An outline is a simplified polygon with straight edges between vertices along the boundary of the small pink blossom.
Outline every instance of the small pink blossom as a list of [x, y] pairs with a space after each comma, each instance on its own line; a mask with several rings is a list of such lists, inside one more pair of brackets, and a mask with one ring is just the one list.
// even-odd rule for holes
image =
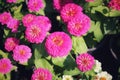
[[17, 45], [13, 51], [13, 58], [15, 61], [19, 61], [21, 64], [27, 62], [28, 60], [29, 59], [30, 59], [32, 55], [31, 50], [28, 46], [24, 45], [18, 45], [18, 47]]
[[20, 24], [19, 20], [13, 18], [12, 17], [8, 23], [7, 22], [7, 27], [12, 30], [12, 32], [16, 33], [18, 30], [19, 24]]
[[67, 56], [70, 51], [72, 48], [72, 41], [70, 37], [68, 37], [70, 36], [63, 32], [55, 32], [51, 34], [47, 37], [45, 44], [46, 49], [49, 55], [53, 57], [60, 57]]
[[109, 7], [114, 8], [112, 9], [120, 10], [120, 1], [118, 0], [111, 0], [109, 3]]
[[8, 3], [16, 3], [18, 1], [16, 0], [7, 0]]
[[36, 69], [32, 75], [31, 80], [52, 80], [52, 75], [50, 71], [46, 69], [41, 68], [37, 68], [39, 69]]
[[19, 44], [19, 40], [13, 37], [10, 37], [6, 39], [5, 42], [5, 48], [8, 52], [13, 51], [14, 48]]
[[12, 65], [10, 60], [6, 58], [2, 58], [1, 60], [0, 58], [0, 73], [5, 74], [10, 72], [12, 68]]
[[0, 21], [2, 25], [6, 24], [10, 21], [12, 17], [10, 13], [9, 12], [5, 12], [1, 14], [0, 15]]
[[31, 14], [26, 14], [22, 19], [23, 24], [25, 27], [29, 27], [33, 22], [36, 17], [35, 15]]
[[40, 10], [40, 9], [44, 7], [44, 5], [42, 1], [43, 0], [29, 0], [28, 5], [28, 9], [33, 12], [35, 11], [36, 12]]
[[91, 23], [90, 25], [91, 22], [90, 19], [87, 15], [83, 14], [80, 15], [74, 18], [70, 21], [68, 22], [67, 29], [69, 33], [75, 36], [81, 36], [85, 34], [90, 28]]
[[82, 7], [76, 4], [72, 3], [69, 3], [64, 6], [63, 7], [61, 11], [60, 10], [60, 15], [63, 21], [66, 22], [70, 21], [71, 20], [75, 17], [81, 14], [82, 12]]
[[94, 57], [87, 53], [83, 53], [85, 54], [80, 54], [76, 59], [77, 66], [80, 71], [84, 72], [88, 71], [92, 69], [95, 63], [94, 58]]
[[68, 3], [72, 3], [74, 1], [72, 0], [53, 0], [53, 5], [56, 10], [60, 11], [64, 5]]

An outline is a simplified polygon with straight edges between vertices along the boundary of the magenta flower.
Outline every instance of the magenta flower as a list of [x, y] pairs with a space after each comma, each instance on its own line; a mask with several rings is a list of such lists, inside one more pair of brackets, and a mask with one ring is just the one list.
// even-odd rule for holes
[[61, 11], [60, 10], [60, 15], [63, 21], [66, 22], [70, 21], [71, 20], [75, 17], [81, 14], [82, 13], [81, 10], [82, 12], [82, 7], [81, 7], [78, 5], [73, 3], [69, 3], [64, 6], [63, 7]]
[[41, 24], [39, 25], [43, 27], [47, 30], [45, 31], [49, 31], [51, 28], [51, 22], [48, 17], [44, 16], [37, 16], [35, 22], [38, 22], [36, 23]]
[[70, 21], [68, 22], [67, 29], [69, 33], [75, 36], [81, 36], [85, 34], [90, 28], [90, 23], [91, 23], [90, 19], [87, 15], [83, 14], [81, 14], [81, 15], [74, 18]]
[[26, 14], [22, 19], [23, 24], [25, 27], [29, 27], [33, 22], [36, 17], [35, 15], [31, 14]]
[[83, 53], [85, 54], [80, 54], [76, 59], [77, 66], [80, 71], [84, 72], [88, 71], [92, 69], [95, 63], [94, 57], [87, 53]]
[[16, 0], [7, 0], [8, 3], [16, 3], [18, 1]]
[[18, 30], [19, 24], [20, 24], [19, 20], [13, 18], [12, 17], [8, 23], [7, 22], [7, 27], [12, 30], [12, 32], [16, 33]]
[[68, 3], [72, 3], [74, 1], [72, 0], [53, 0], [53, 5], [56, 10], [60, 11], [64, 5]]
[[62, 32], [55, 32], [51, 34], [47, 37], [45, 44], [46, 49], [49, 55], [53, 57], [60, 57], [67, 56], [70, 51], [72, 48], [72, 40], [71, 39], [66, 33]]
[[36, 12], [40, 10], [40, 9], [44, 7], [44, 5], [42, 1], [43, 0], [29, 0], [28, 5], [28, 9], [33, 12], [35, 11]]
[[14, 48], [19, 44], [19, 40], [13, 37], [10, 37], [6, 39], [5, 44], [5, 48], [8, 52], [13, 51]]
[[118, 0], [111, 0], [109, 3], [109, 7], [114, 8], [112, 9], [120, 10], [120, 1]]
[[31, 80], [52, 80], [52, 76], [51, 72], [46, 69], [41, 68], [37, 68], [39, 69], [36, 69], [32, 75]]
[[28, 60], [29, 59], [30, 59], [32, 55], [31, 50], [28, 46], [24, 45], [18, 45], [18, 47], [17, 45], [13, 51], [13, 58], [15, 61], [19, 61], [21, 64], [27, 62]]
[[84, 0], [87, 2], [94, 2], [94, 0]]
[[25, 37], [29, 42], [39, 44], [37, 43], [42, 43], [46, 36], [46, 32], [47, 32], [45, 28], [42, 28], [44, 27], [40, 25], [42, 24], [34, 23], [32, 24], [28, 27], [26, 29], [25, 33]]
[[12, 65], [10, 60], [6, 58], [2, 58], [1, 60], [0, 58], [0, 73], [5, 74], [10, 72], [12, 68]]
[[5, 12], [1, 14], [0, 15], [0, 21], [2, 25], [6, 24], [10, 21], [12, 17], [10, 13], [9, 12]]

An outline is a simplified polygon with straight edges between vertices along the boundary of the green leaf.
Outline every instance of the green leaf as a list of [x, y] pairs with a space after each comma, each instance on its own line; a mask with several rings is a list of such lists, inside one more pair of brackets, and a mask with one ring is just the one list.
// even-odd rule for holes
[[89, 6], [91, 7], [92, 6], [97, 6], [102, 5], [103, 1], [101, 0], [96, 0], [93, 2], [89, 2]]
[[35, 59], [35, 65], [38, 69], [40, 67], [43, 68], [50, 70], [53, 74], [53, 66], [45, 59], [39, 58], [41, 59]]
[[1, 50], [0, 51], [0, 55], [4, 58], [8, 58], [8, 54], [4, 52]]
[[115, 17], [120, 16], [120, 11], [116, 10], [111, 10], [109, 14], [110, 17]]
[[67, 57], [59, 57], [55, 58], [52, 58], [53, 65], [54, 64], [58, 66], [63, 67], [64, 66], [64, 62], [66, 58]]
[[78, 37], [72, 36], [72, 41], [73, 47], [72, 45], [73, 50], [75, 53], [76, 54], [87, 52], [87, 46], [83, 38], [84, 37]]
[[100, 22], [96, 22], [95, 28], [96, 27], [94, 31], [94, 34], [96, 41], [100, 42], [103, 37], [103, 34], [100, 27], [101, 25], [101, 23]]

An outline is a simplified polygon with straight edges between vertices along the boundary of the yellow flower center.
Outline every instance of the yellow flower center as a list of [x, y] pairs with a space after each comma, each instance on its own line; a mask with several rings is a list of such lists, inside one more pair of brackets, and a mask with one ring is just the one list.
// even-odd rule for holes
[[107, 80], [105, 77], [101, 77], [100, 80]]
[[54, 37], [52, 41], [58, 46], [62, 45], [63, 41], [61, 37]]

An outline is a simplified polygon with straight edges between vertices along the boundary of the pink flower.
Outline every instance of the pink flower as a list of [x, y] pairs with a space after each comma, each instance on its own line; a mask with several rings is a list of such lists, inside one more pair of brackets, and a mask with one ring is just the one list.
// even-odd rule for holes
[[15, 33], [16, 33], [18, 29], [20, 21], [19, 23], [19, 20], [13, 18], [12, 17], [8, 23], [7, 22], [7, 27], [13, 30], [11, 31]]
[[87, 15], [83, 14], [81, 14], [81, 15], [74, 18], [70, 21], [68, 22], [67, 29], [69, 33], [75, 36], [81, 36], [85, 34], [90, 28], [90, 22], [91, 24], [90, 19]]
[[120, 1], [118, 0], [112, 0], [109, 2], [109, 6], [114, 9], [119, 10], [120, 10]]
[[37, 43], [42, 43], [46, 36], [47, 31], [45, 30], [47, 29], [43, 28], [44, 27], [40, 25], [42, 24], [34, 23], [32, 24], [28, 27], [26, 29], [25, 33], [25, 37], [29, 42], [39, 44]]
[[29, 27], [33, 22], [36, 17], [35, 15], [31, 14], [26, 14], [22, 19], [23, 24], [25, 27]]
[[36, 69], [32, 75], [31, 80], [52, 80], [52, 73], [51, 75], [50, 71], [46, 70], [48, 69], [39, 68], [37, 69]]
[[29, 10], [34, 12], [35, 11], [36, 12], [40, 10], [40, 9], [44, 7], [44, 5], [42, 1], [43, 0], [29, 0], [28, 4], [28, 8]]
[[72, 3], [74, 1], [72, 0], [53, 0], [53, 5], [56, 10], [60, 11], [64, 5], [68, 3]]
[[0, 21], [2, 25], [6, 24], [10, 21], [12, 17], [10, 13], [9, 12], [5, 12], [1, 14], [0, 15]]
[[18, 1], [16, 0], [7, 0], [8, 3], [16, 3]]
[[2, 58], [1, 60], [0, 58], [0, 73], [5, 74], [11, 71], [12, 67], [11, 61], [10, 60], [6, 58]]
[[87, 2], [94, 2], [94, 0], [84, 0]]
[[24, 45], [18, 45], [18, 47], [17, 45], [13, 51], [13, 58], [15, 61], [19, 61], [21, 64], [27, 62], [28, 60], [29, 59], [30, 59], [32, 55], [31, 50], [28, 46]]
[[13, 37], [10, 37], [6, 39], [5, 44], [5, 49], [9, 52], [13, 50], [19, 43], [19, 40]]
[[83, 53], [85, 54], [81, 54], [76, 58], [76, 62], [79, 70], [83, 72], [84, 72], [88, 71], [92, 69], [95, 63], [94, 58], [95, 57], [93, 57], [89, 54], [87, 53]]
[[46, 49], [49, 55], [53, 57], [60, 57], [67, 56], [70, 51], [72, 48], [72, 40], [71, 39], [66, 33], [62, 32], [55, 32], [51, 34], [47, 37], [45, 44]]
[[44, 16], [37, 16], [35, 22], [36, 22], [46, 29], [46, 31], [49, 31], [51, 27], [51, 22], [48, 17]]
[[81, 7], [78, 5], [73, 3], [69, 3], [64, 6], [63, 7], [61, 11], [60, 10], [60, 15], [63, 21], [66, 22], [70, 21], [71, 20], [75, 17], [81, 14], [82, 13], [81, 10], [82, 12], [82, 7]]

